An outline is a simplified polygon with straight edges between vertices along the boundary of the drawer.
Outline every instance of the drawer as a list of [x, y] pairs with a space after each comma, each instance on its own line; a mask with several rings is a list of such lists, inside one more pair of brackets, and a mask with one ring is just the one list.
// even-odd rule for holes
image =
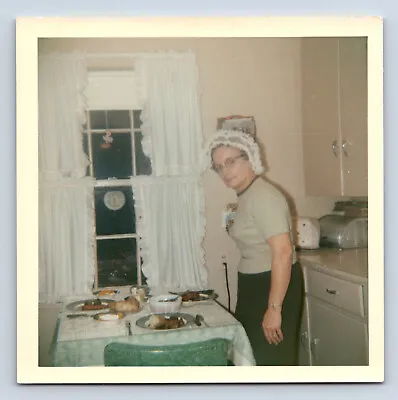
[[323, 273], [306, 268], [306, 290], [308, 294], [354, 314], [364, 317], [364, 294], [362, 285], [350, 282], [324, 274]]

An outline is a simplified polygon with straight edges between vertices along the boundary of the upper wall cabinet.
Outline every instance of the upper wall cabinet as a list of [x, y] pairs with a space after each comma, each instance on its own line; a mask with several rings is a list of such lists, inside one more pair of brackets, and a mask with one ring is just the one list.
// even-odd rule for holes
[[304, 167], [306, 194], [312, 196], [367, 196], [367, 175], [368, 171], [367, 160], [367, 43], [366, 38], [303, 38], [302, 43], [302, 94]]

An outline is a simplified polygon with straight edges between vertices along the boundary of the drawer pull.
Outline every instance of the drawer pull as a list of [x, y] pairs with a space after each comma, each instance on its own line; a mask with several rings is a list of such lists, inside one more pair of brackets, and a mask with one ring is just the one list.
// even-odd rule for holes
[[335, 290], [330, 289], [326, 289], [326, 292], [330, 294], [336, 295], [337, 293], [337, 291]]

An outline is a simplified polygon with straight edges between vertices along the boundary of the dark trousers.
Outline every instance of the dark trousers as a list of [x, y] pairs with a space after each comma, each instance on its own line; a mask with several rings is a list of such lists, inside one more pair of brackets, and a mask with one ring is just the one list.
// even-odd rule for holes
[[238, 296], [235, 314], [236, 318], [240, 321], [245, 329], [251, 344], [257, 365], [279, 365], [283, 366], [298, 365], [299, 330], [303, 305], [304, 291], [303, 279], [301, 266], [297, 263], [292, 266], [291, 278], [283, 304], [282, 315], [282, 329], [284, 340], [277, 345], [268, 343], [264, 334], [262, 326], [263, 317], [268, 305], [268, 300], [271, 283], [271, 272], [267, 272], [256, 274], [246, 274], [238, 273]]

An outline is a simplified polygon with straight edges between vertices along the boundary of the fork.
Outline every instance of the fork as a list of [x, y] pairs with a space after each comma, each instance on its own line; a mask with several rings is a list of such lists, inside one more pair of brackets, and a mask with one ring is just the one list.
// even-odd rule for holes
[[131, 323], [129, 320], [127, 323], [126, 321], [126, 326], [128, 329], [128, 335], [131, 336], [132, 336], [132, 332]]

